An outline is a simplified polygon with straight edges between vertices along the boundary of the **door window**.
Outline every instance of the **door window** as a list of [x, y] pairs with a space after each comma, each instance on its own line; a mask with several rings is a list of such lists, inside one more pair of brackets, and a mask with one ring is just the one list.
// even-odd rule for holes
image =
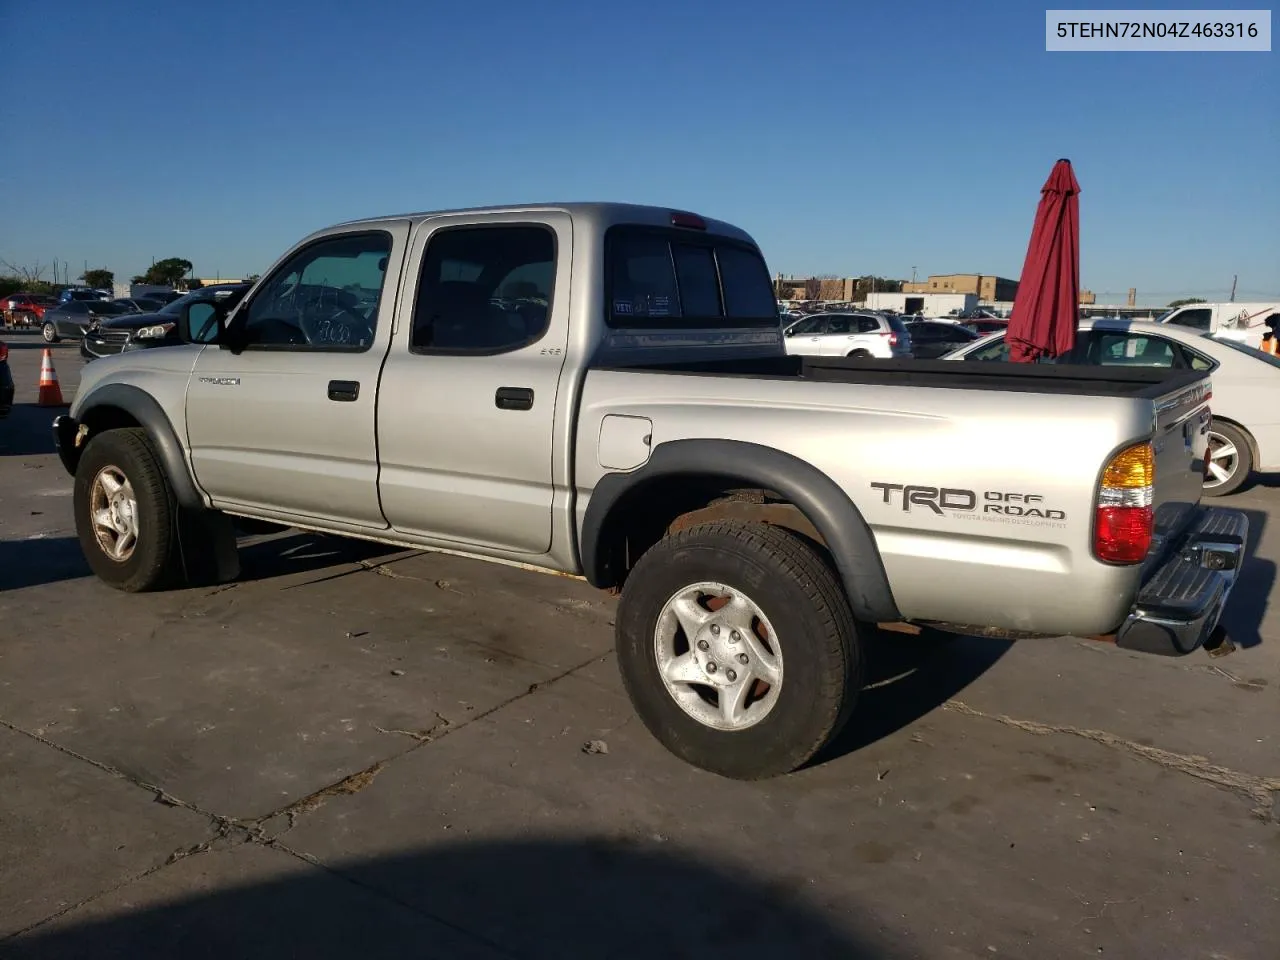
[[1212, 311], [1208, 307], [1183, 311], [1166, 322], [1175, 325], [1184, 326], [1203, 331], [1210, 331], [1212, 321]]
[[844, 316], [831, 316], [828, 321], [827, 332], [831, 334], [850, 334], [856, 332], [855, 318]]
[[877, 333], [882, 331], [882, 327], [881, 323], [877, 318], [869, 317], [859, 317], [857, 320], [857, 332], [862, 333]]
[[1171, 342], [1163, 338], [1138, 334], [1105, 332], [1101, 333], [1094, 331], [1089, 348], [1089, 361], [1103, 366], [1130, 366], [1168, 368], [1180, 366], [1180, 360]]
[[377, 315], [392, 238], [382, 231], [329, 237], [316, 242], [297, 252], [265, 283], [240, 316], [246, 346], [270, 349], [364, 351], [371, 346], [377, 325]]
[[552, 229], [539, 225], [507, 225], [499, 226], [445, 228], [430, 239], [421, 265], [409, 347], [414, 353], [434, 353], [491, 355], [519, 349], [540, 340], [548, 328], [555, 275], [556, 241]]

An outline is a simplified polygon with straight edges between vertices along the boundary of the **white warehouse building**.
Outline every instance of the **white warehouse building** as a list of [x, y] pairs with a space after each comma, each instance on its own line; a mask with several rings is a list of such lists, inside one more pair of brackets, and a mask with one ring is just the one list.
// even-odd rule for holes
[[918, 314], [928, 317], [943, 317], [954, 312], [968, 312], [977, 308], [979, 300], [978, 294], [966, 293], [867, 293], [865, 307], [872, 310], [891, 311], [906, 315]]

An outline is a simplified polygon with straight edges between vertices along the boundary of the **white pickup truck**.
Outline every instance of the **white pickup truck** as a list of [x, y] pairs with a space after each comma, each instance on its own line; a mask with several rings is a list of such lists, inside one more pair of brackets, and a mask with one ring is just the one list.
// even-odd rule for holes
[[1270, 331], [1269, 322], [1280, 320], [1280, 302], [1258, 302], [1246, 303], [1232, 302], [1206, 303], [1186, 304], [1168, 311], [1157, 318], [1157, 322], [1166, 323], [1197, 330], [1209, 335], [1237, 341], [1258, 349], [1264, 335]]
[[1210, 382], [1202, 370], [787, 357], [767, 265], [750, 235], [726, 223], [668, 209], [611, 204], [562, 204], [411, 214], [339, 224], [300, 240], [236, 303], [189, 303], [177, 323], [183, 344], [104, 358], [86, 367], [71, 411], [53, 424], [61, 460], [74, 478], [75, 519], [86, 558], [99, 578], [125, 592], [233, 578], [238, 574], [233, 516], [573, 574], [621, 595], [615, 641], [623, 683], [647, 728], [678, 757], [726, 776], [749, 778], [785, 773], [808, 761], [846, 722], [862, 684], [863, 642], [874, 624], [903, 621], [1023, 635], [1108, 635], [1125, 648], [1179, 655], [1220, 640], [1219, 619], [1243, 558], [1249, 525], [1243, 513], [1198, 505], [1207, 456]]

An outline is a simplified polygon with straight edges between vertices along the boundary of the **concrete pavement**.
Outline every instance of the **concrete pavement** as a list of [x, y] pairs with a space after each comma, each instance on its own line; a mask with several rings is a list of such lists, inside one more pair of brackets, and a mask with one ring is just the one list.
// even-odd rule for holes
[[[623, 696], [611, 655], [612, 601], [579, 582], [438, 555], [398, 551], [298, 533], [245, 540], [243, 580], [229, 587], [124, 597], [89, 577], [75, 540], [67, 479], [50, 450], [47, 410], [20, 405], [0, 427], [0, 948], [2, 956], [776, 957], [789, 950], [817, 957], [1133, 957], [1272, 958], [1280, 938], [1280, 614], [1269, 607], [1280, 535], [1267, 521], [1280, 496], [1262, 484], [1225, 501], [1252, 512], [1257, 554], [1234, 598], [1228, 622], [1242, 649], [1225, 659], [1141, 657], [1080, 640], [1005, 642], [967, 638], [939, 646], [891, 636], [875, 644], [872, 676], [847, 735], [821, 764], [787, 778], [753, 785], [724, 781], [679, 764], [650, 739]], [[11, 351], [20, 404], [34, 401], [40, 349]], [[59, 376], [69, 400], [81, 365], [73, 345], [54, 350]]]

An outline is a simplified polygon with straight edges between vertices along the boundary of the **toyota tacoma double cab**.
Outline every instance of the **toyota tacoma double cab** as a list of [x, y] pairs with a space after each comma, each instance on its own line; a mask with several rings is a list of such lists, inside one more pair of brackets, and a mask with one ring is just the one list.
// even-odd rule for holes
[[768, 268], [753, 238], [731, 224], [668, 208], [595, 203], [516, 206], [390, 216], [329, 226], [296, 243], [235, 305], [193, 301], [179, 318], [182, 345], [106, 358], [86, 367], [71, 411], [53, 424], [60, 457], [74, 479], [75, 518], [82, 548], [96, 576], [124, 592], [237, 578], [234, 517], [570, 573], [620, 595], [615, 640], [622, 683], [648, 730], [677, 757], [727, 777], [749, 779], [784, 774], [808, 762], [846, 723], [862, 684], [865, 644], [876, 624], [901, 623], [1020, 636], [1108, 635], [1123, 648], [1184, 655], [1213, 640], [1248, 542], [1245, 514], [1200, 506], [1211, 384], [1202, 371], [992, 363], [974, 369], [943, 361], [787, 357]]

